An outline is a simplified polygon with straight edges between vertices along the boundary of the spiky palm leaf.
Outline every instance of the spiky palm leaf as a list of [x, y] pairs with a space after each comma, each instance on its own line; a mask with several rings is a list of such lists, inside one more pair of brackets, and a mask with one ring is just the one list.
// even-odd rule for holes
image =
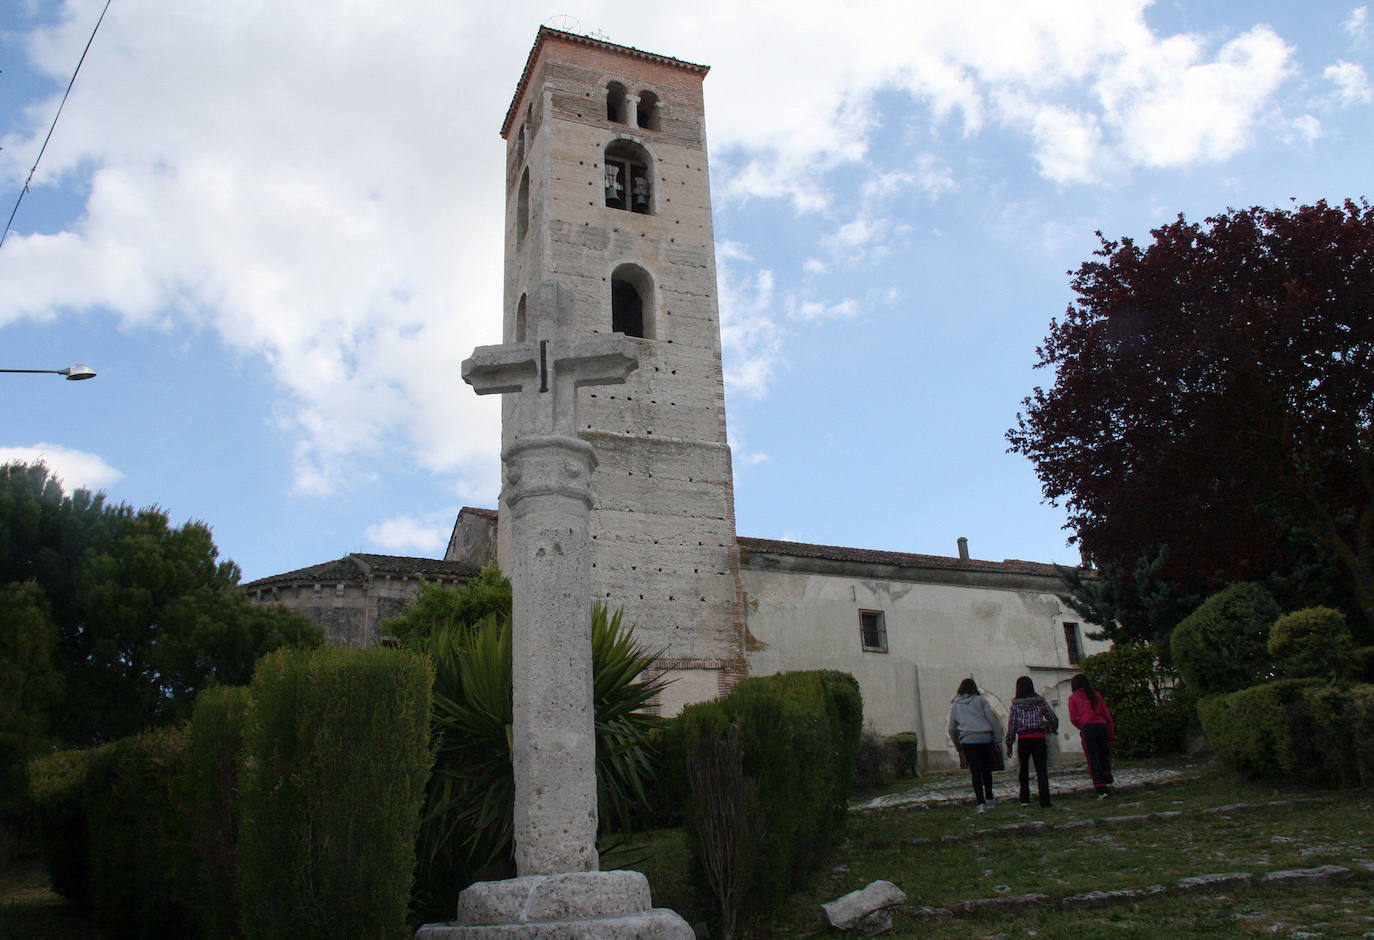
[[[434, 723], [439, 745], [421, 829], [416, 905], [423, 915], [449, 916], [458, 891], [483, 868], [509, 866], [513, 857], [514, 788], [512, 766], [511, 632], [508, 618], [489, 615], [474, 625], [438, 626], [426, 642], [435, 663]], [[600, 603], [592, 609], [592, 630], [598, 799], [604, 831], [628, 827], [635, 807], [647, 803], [647, 788], [655, 769], [644, 738], [661, 720], [643, 710], [671, 679], [667, 674], [641, 679], [658, 655], [637, 644], [620, 611], [609, 617]]]

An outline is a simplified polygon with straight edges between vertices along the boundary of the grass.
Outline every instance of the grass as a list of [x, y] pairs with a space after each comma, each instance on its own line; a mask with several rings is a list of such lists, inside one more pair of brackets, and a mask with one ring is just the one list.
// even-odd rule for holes
[[[1086, 891], [1168, 885], [1191, 875], [1236, 871], [1264, 872], [1374, 859], [1374, 792], [1285, 788], [1239, 780], [1208, 766], [1194, 766], [1177, 782], [1123, 790], [1101, 803], [1090, 793], [1058, 795], [1051, 810], [1025, 809], [1003, 800], [988, 814], [976, 815], [967, 802], [855, 812], [833, 862], [766, 924], [754, 925], [754, 937], [831, 936], [820, 917], [819, 905], [878, 879], [892, 881], [908, 893], [909, 903], [894, 910], [894, 928], [883, 937], [964, 938], [972, 937], [1113, 938], [1292, 936], [1361, 936], [1374, 931], [1374, 878], [1362, 871], [1343, 880], [1293, 887], [1226, 887], [1186, 896], [1169, 895], [1095, 910], [1034, 909], [941, 922], [917, 920], [918, 907], [943, 907], [968, 899], [1038, 893], [1057, 899]], [[602, 858], [602, 868], [633, 867], [649, 877], [655, 906], [674, 908], [692, 922], [712, 920], [709, 904], [696, 897], [690, 885], [688, 856], [679, 829], [643, 833]], [[101, 936], [47, 890], [41, 868], [31, 865], [0, 873], [0, 936], [68, 940]], [[1038, 820], [1052, 824], [1088, 822], [1082, 829], [996, 832], [1001, 825]], [[918, 786], [962, 793], [962, 776], [929, 775]], [[1107, 817], [1179, 812], [1179, 816], [1123, 826], [1105, 824]], [[1203, 810], [1240, 803], [1255, 804], [1283, 804], [1212, 815]]]
[[[1057, 796], [1052, 809], [1024, 809], [1002, 800], [989, 814], [975, 815], [968, 803], [908, 807], [852, 813], [846, 837], [831, 864], [766, 924], [754, 926], [756, 936], [827, 936], [818, 905], [879, 879], [894, 882], [908, 894], [908, 904], [895, 910], [892, 937], [1144, 937], [1241, 936], [1302, 928], [1317, 936], [1358, 935], [1374, 929], [1370, 874], [1359, 872], [1342, 881], [1287, 889], [1257, 886], [1159, 898], [1097, 910], [1033, 910], [942, 922], [918, 921], [913, 913], [920, 907], [945, 907], [970, 899], [1045, 893], [1055, 900], [1085, 891], [1168, 885], [1193, 875], [1239, 871], [1262, 873], [1374, 859], [1374, 792], [1291, 789], [1242, 781], [1209, 767], [1195, 767], [1178, 782], [1124, 790], [1103, 802], [1088, 793]], [[693, 896], [688, 883], [688, 862], [679, 831], [648, 833], [624, 849], [646, 857], [639, 867], [649, 878], [656, 905], [672, 907], [692, 921], [712, 920], [708, 906]], [[1008, 833], [995, 831], [998, 826], [1038, 820], [1051, 824], [1087, 822], [1083, 828]], [[1178, 812], [1176, 817], [1130, 825], [1106, 825], [1107, 817]], [[1203, 813], [1208, 807], [1281, 801], [1282, 805], [1218, 814]], [[920, 785], [939, 788], [960, 779], [936, 777]]]

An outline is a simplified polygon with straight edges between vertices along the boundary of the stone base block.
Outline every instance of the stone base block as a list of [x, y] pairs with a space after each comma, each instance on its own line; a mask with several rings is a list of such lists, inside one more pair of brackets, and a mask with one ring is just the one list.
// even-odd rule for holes
[[645, 938], [649, 940], [691, 940], [695, 936], [690, 926], [673, 911], [651, 908], [649, 885], [642, 874], [629, 871], [607, 871], [524, 877], [502, 881], [476, 883], [461, 893], [455, 923], [425, 925], [417, 931], [416, 940], [492, 940], [510, 938], [525, 940], [576, 940]]

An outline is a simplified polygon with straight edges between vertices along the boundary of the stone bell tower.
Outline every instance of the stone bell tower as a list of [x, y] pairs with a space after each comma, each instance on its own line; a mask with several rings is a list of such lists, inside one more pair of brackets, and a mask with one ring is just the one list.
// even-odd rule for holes
[[[592, 593], [612, 610], [622, 607], [637, 636], [678, 677], [662, 698], [665, 715], [726, 690], [743, 672], [743, 623], [734, 518], [731, 458], [727, 443], [713, 233], [702, 94], [707, 67], [541, 26], [501, 130], [507, 149], [503, 342], [529, 340], [536, 292], [544, 281], [559, 281], [572, 290], [578, 331], [625, 334], [638, 346], [639, 366], [624, 385], [580, 389], [578, 435], [593, 445], [600, 462], [594, 476], [591, 521]], [[503, 400], [503, 449], [518, 435], [509, 394]], [[506, 568], [509, 542], [503, 495], [497, 557]]]

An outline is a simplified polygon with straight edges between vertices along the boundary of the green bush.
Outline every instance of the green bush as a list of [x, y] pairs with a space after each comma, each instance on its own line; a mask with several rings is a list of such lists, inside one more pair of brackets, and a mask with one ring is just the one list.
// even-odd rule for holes
[[1245, 775], [1259, 779], [1278, 780], [1298, 777], [1307, 778], [1306, 770], [1294, 745], [1294, 721], [1303, 689], [1318, 685], [1310, 680], [1281, 680], [1230, 693], [1201, 698], [1198, 703], [1199, 717], [1209, 743], [1220, 760]]
[[1291, 679], [1272, 682], [1233, 693], [1210, 697], [1199, 702], [1199, 712], [1207, 737], [1220, 760], [1245, 775], [1266, 780], [1302, 782], [1324, 786], [1351, 786], [1374, 782], [1374, 740], [1374, 685], [1333, 687], [1317, 679]]
[[884, 737], [870, 728], [864, 730], [860, 738], [854, 782], [855, 789], [870, 789], [882, 786], [898, 779], [916, 776], [919, 756], [916, 733], [910, 732]]
[[163, 728], [115, 741], [93, 753], [88, 769], [85, 790], [90, 837], [90, 907], [92, 919], [111, 937], [152, 938], [190, 935], [195, 921], [190, 901], [194, 861], [174, 789], [183, 767], [184, 731], [179, 728]]
[[88, 771], [94, 750], [71, 750], [38, 757], [29, 763], [29, 792], [34, 810], [40, 852], [53, 891], [71, 902], [79, 911], [88, 912], [90, 908], [89, 830], [85, 790]]
[[291, 650], [269, 654], [258, 663], [252, 683], [253, 702], [245, 721], [240, 798], [239, 882], [244, 933], [254, 937], [400, 937], [407, 932], [405, 917], [415, 862], [415, 842], [425, 782], [432, 762], [429, 721], [432, 668], [424, 658], [403, 650], [326, 648], [308, 652]]
[[212, 686], [198, 694], [187, 731], [184, 771], [178, 787], [198, 865], [192, 906], [198, 913], [202, 935], [213, 939], [240, 936], [238, 909], [238, 793], [239, 764], [245, 718], [249, 705], [249, 689], [241, 686]]
[[1272, 627], [1268, 642], [1268, 651], [1278, 669], [1288, 678], [1321, 678], [1337, 681], [1347, 678], [1355, 668], [1355, 645], [1344, 614], [1332, 608], [1316, 607], [1293, 612], [1279, 618]]
[[1362, 682], [1374, 682], [1374, 646], [1363, 646], [1354, 650], [1352, 656], [1353, 670], [1357, 679]]
[[1115, 724], [1116, 738], [1112, 750], [1123, 757], [1144, 757], [1179, 753], [1184, 749], [1187, 730], [1193, 719], [1195, 704], [1188, 688], [1178, 684], [1176, 676], [1164, 666], [1158, 649], [1153, 644], [1137, 644], [1117, 647], [1085, 658], [1080, 666], [1094, 687], [1109, 704]]
[[[677, 720], [687, 757], [691, 789], [686, 830], [698, 886], [718, 900], [723, 930], [730, 933], [735, 916], [756, 916], [772, 910], [824, 860], [843, 828], [849, 791], [855, 774], [862, 724], [862, 700], [856, 680], [845, 674], [826, 670], [743, 679], [727, 697], [688, 707]], [[709, 765], [715, 773], [697, 771]]]
[[1269, 669], [1267, 642], [1270, 628], [1282, 612], [1267, 589], [1252, 582], [1231, 585], [1210, 597], [1177, 625], [1170, 639], [1173, 665], [1200, 697], [1243, 689], [1267, 678]]
[[919, 776], [919, 740], [916, 732], [901, 732], [888, 737], [887, 741], [895, 750], [897, 754], [897, 775], [898, 779]]
[[[473, 626], [458, 620], [434, 623], [425, 643], [435, 665], [434, 718], [437, 753], [434, 770], [429, 780], [418, 849], [419, 869], [413, 906], [420, 919], [451, 918], [460, 890], [477, 878], [505, 878], [514, 873], [513, 850], [514, 787], [511, 748], [512, 699], [511, 632], [508, 617], [490, 613]], [[592, 648], [599, 817], [603, 833], [628, 830], [649, 803], [657, 767], [648, 739], [663, 721], [645, 711], [650, 701], [672, 680], [670, 675], [642, 678], [658, 654], [638, 644], [619, 610], [609, 617], [603, 604], [592, 608]]]

